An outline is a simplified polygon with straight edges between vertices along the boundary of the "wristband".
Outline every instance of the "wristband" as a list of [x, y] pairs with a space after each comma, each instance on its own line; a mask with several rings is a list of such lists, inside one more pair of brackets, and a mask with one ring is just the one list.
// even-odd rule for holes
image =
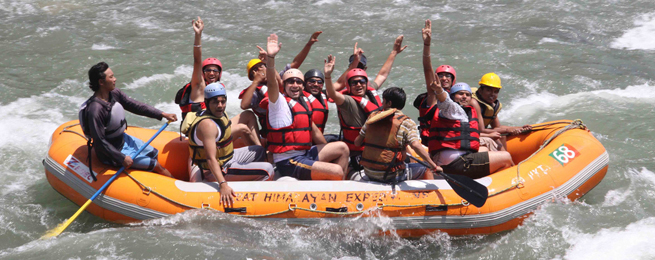
[[194, 47], [198, 47], [197, 48], [201, 47], [201, 45], [194, 45]]
[[268, 58], [275, 58], [275, 56], [273, 56], [267, 55]]
[[227, 182], [226, 180], [219, 182], [219, 186], [224, 183], [228, 183]]

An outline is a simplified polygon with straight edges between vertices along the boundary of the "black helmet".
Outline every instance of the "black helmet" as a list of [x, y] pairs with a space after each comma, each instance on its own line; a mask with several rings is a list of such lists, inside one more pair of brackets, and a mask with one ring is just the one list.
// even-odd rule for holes
[[325, 77], [323, 72], [319, 70], [313, 69], [312, 69], [308, 71], [304, 74], [305, 81], [306, 80], [313, 77], [317, 77], [321, 78], [321, 80], [325, 81]]

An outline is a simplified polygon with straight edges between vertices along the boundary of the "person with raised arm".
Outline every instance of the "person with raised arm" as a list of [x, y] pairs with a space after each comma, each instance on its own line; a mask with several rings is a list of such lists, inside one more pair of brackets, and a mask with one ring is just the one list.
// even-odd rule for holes
[[[160, 174], [172, 177], [169, 171], [162, 166], [157, 160], [158, 156], [158, 150], [152, 146], [148, 146], [139, 154], [133, 158], [130, 156], [136, 152], [144, 145], [143, 141], [125, 133], [127, 126], [125, 115], [125, 110], [135, 114], [160, 120], [164, 118], [170, 121], [177, 121], [177, 115], [170, 113], [165, 113], [158, 109], [129, 97], [115, 86], [117, 79], [108, 64], [104, 62], [99, 62], [90, 68], [88, 72], [89, 80], [89, 87], [94, 93], [89, 99], [82, 104], [78, 115], [80, 123], [84, 133], [89, 139], [87, 145], [90, 156], [91, 152], [91, 144], [95, 149], [97, 157], [102, 163], [118, 167], [123, 166], [127, 169], [132, 168], [156, 172]], [[89, 156], [89, 168], [92, 168], [91, 161]]]
[[480, 134], [478, 123], [477, 111], [468, 104], [470, 99], [471, 91], [468, 85], [462, 84], [456, 89], [451, 88], [451, 95], [441, 87], [440, 81], [436, 80], [435, 75], [432, 71], [431, 61], [429, 55], [429, 49], [431, 41], [431, 22], [427, 20], [422, 32], [424, 43], [424, 70], [431, 73], [425, 73], [426, 89], [428, 94], [426, 98], [431, 109], [430, 135], [428, 145], [429, 151], [433, 161], [442, 167], [444, 171], [448, 173], [465, 175], [474, 178], [479, 178], [509, 167], [513, 165], [511, 155], [505, 151], [478, 152], [480, 144], [479, 140]]
[[[347, 144], [350, 151], [350, 164], [353, 170], [358, 171], [362, 169], [359, 165], [359, 160], [364, 147], [355, 145], [354, 141], [369, 115], [380, 107], [382, 103], [377, 91], [386, 80], [388, 76], [396, 56], [404, 50], [407, 46], [402, 46], [403, 35], [396, 38], [393, 48], [389, 57], [378, 74], [372, 82], [369, 82], [368, 76], [365, 70], [361, 68], [356, 68], [349, 70], [346, 74], [345, 81], [346, 89], [342, 92], [337, 91], [338, 87], [326, 74], [326, 86], [328, 97], [332, 98], [337, 106], [342, 135], [342, 140]], [[352, 63], [359, 64], [363, 50], [356, 48], [355, 55]]]
[[[204, 102], [204, 90], [207, 85], [221, 80], [222, 73], [223, 69], [221, 61], [216, 58], [212, 57], [202, 60], [201, 38], [204, 27], [204, 23], [199, 16], [197, 19], [192, 21], [192, 27], [195, 32], [193, 50], [193, 57], [194, 63], [191, 81], [181, 88], [176, 94], [175, 101], [180, 107], [182, 111], [182, 119], [183, 121], [188, 113], [195, 113], [207, 108]], [[257, 125], [256, 117], [254, 115], [240, 114], [231, 119], [233, 126], [233, 135], [235, 139], [235, 146], [239, 147], [253, 145], [260, 145], [261, 143], [256, 133]]]
[[[348, 159], [348, 149], [344, 142], [333, 142], [327, 144], [322, 134], [316, 125], [312, 121], [312, 111], [307, 99], [303, 94], [304, 75], [297, 69], [289, 69], [282, 75], [283, 93], [278, 92], [278, 83], [275, 76], [279, 74], [275, 71], [275, 58], [281, 47], [276, 34], [271, 34], [267, 40], [267, 50], [266, 67], [268, 90], [268, 97], [263, 100], [260, 106], [268, 109], [267, 117], [268, 131], [267, 138], [269, 151], [273, 153], [273, 158], [279, 173], [285, 176], [290, 176], [302, 180], [342, 180], [347, 167]], [[325, 70], [326, 79], [333, 70], [334, 61], [326, 61]]]
[[[267, 111], [259, 106], [262, 100], [268, 96], [268, 80], [266, 70], [267, 67], [266, 62], [267, 52], [259, 46], [256, 46], [259, 50], [258, 58], [250, 60], [246, 67], [248, 77], [252, 82], [248, 87], [241, 91], [238, 97], [241, 101], [240, 106], [242, 110], [252, 109], [251, 115], [253, 111], [261, 126], [258, 132], [264, 139], [262, 143], [265, 143], [265, 138], [267, 134], [266, 123], [266, 115]], [[318, 37], [323, 31], [315, 31], [312, 35], [301, 51], [296, 55], [291, 63], [286, 65], [283, 71], [278, 74], [274, 75], [274, 79], [276, 79], [279, 87], [283, 85], [281, 75], [287, 70], [293, 68], [299, 68], [306, 58], [314, 43], [318, 42]], [[283, 92], [283, 89], [278, 90]]]
[[396, 87], [390, 87], [383, 92], [383, 103], [382, 110], [375, 111], [370, 115], [355, 141], [356, 146], [364, 146], [361, 161], [365, 174], [370, 180], [388, 183], [397, 183], [405, 180], [428, 179], [433, 179], [433, 174], [431, 170], [419, 163], [405, 163], [408, 145], [432, 168], [437, 171], [443, 170], [433, 162], [426, 150], [422, 147], [416, 123], [408, 117], [402, 113], [406, 100], [406, 95], [403, 89]]
[[232, 142], [231, 122], [225, 112], [227, 100], [227, 95], [224, 84], [219, 82], [215, 82], [208, 85], [204, 90], [205, 102], [207, 109], [187, 116], [182, 125], [182, 131], [189, 136], [189, 152], [193, 165], [189, 170], [190, 182], [198, 182], [203, 180], [213, 182], [218, 182], [221, 194], [221, 204], [231, 207], [235, 193], [226, 181], [245, 181], [268, 180], [273, 178], [274, 172], [273, 166], [266, 161], [266, 152], [264, 146], [254, 145], [234, 149]]

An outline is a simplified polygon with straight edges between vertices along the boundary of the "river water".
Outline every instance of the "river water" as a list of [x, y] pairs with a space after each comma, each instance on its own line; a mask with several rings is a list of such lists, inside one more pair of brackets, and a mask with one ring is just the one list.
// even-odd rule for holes
[[[406, 0], [318, 1], [250, 1], [234, 0], [196, 1], [0, 0], [0, 115], [0, 156], [0, 259], [402, 259], [655, 259], [655, 157], [653, 153], [655, 86], [655, 2], [643, 0], [528, 0], [486, 1], [462, 0], [410, 1]], [[249, 84], [245, 71], [246, 62], [257, 55], [256, 45], [264, 46], [268, 34], [277, 32], [283, 45], [277, 63], [290, 62], [315, 30], [323, 31], [301, 69], [321, 68], [327, 54], [337, 55], [337, 73], [343, 72], [355, 41], [365, 50], [370, 74], [375, 74], [391, 51], [393, 40], [403, 33], [408, 48], [398, 56], [384, 88], [397, 85], [409, 92], [406, 113], [416, 119], [418, 112], [409, 104], [424, 87], [421, 64], [422, 44], [420, 32], [426, 18], [433, 20], [433, 65], [450, 64], [458, 70], [458, 81], [475, 85], [483, 73], [496, 72], [503, 79], [500, 99], [505, 105], [499, 117], [504, 124], [518, 125], [563, 119], [582, 119], [610, 153], [610, 168], [603, 182], [578, 201], [558, 200], [544, 205], [515, 230], [487, 236], [451, 237], [441, 232], [415, 239], [375, 235], [377, 229], [390, 229], [387, 218], [358, 219], [303, 228], [259, 221], [199, 210], [130, 225], [111, 224], [84, 212], [58, 239], [37, 240], [45, 232], [72, 215], [79, 208], [49, 186], [41, 162], [47, 153], [49, 137], [58, 125], [76, 118], [79, 105], [92, 93], [86, 86], [88, 68], [100, 61], [107, 61], [118, 78], [117, 86], [131, 96], [169, 112], [180, 112], [172, 100], [177, 90], [191, 78], [193, 34], [190, 21], [200, 15], [206, 23], [202, 41], [204, 57], [217, 56], [224, 65], [223, 81], [229, 90], [228, 114], [238, 114], [237, 94]], [[157, 129], [163, 123], [131, 115], [127, 118], [131, 125]], [[332, 113], [327, 132], [338, 131], [336, 113]]]

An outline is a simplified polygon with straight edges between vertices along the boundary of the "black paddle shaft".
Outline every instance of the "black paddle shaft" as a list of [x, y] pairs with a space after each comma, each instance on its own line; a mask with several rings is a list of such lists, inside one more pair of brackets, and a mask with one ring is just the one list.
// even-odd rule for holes
[[[487, 187], [481, 184], [469, 177], [463, 175], [449, 174], [442, 172], [435, 172], [442, 176], [449, 183], [452, 188], [459, 196], [475, 206], [479, 208], [485, 204], [488, 197], [488, 191]], [[410, 154], [406, 154], [411, 158], [415, 160], [425, 166], [429, 168], [431, 167], [425, 162], [418, 159]]]

